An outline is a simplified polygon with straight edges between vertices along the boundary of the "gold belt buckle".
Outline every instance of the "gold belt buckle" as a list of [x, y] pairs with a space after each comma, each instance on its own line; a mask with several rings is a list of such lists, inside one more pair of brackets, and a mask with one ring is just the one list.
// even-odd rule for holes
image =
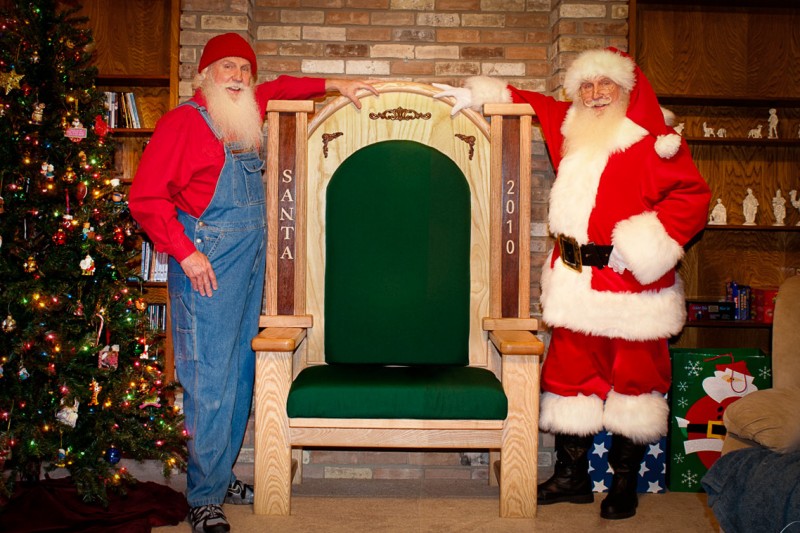
[[564, 265], [573, 270], [579, 273], [582, 272], [582, 264], [580, 247], [575, 239], [564, 235], [558, 235], [558, 241], [560, 249], [560, 256]]
[[707, 432], [706, 437], [709, 438], [721, 439], [722, 441], [725, 437], [724, 434], [717, 434], [713, 432], [714, 427], [722, 425], [725, 423], [722, 421], [711, 420], [713, 421], [708, 421], [707, 426]]

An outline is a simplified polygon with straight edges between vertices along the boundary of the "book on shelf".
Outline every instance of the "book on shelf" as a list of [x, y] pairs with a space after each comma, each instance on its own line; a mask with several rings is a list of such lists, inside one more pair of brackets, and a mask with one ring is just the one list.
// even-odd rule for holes
[[141, 120], [136, 102], [136, 98], [134, 92], [122, 92], [106, 91], [105, 96], [106, 100], [105, 105], [106, 110], [105, 119], [110, 128], [141, 128]]
[[166, 304], [149, 304], [147, 310], [151, 330], [159, 332], [165, 332], [167, 325], [167, 313]]
[[167, 281], [168, 275], [168, 255], [164, 252], [159, 252], [155, 250], [151, 242], [143, 239], [141, 251], [141, 277], [144, 281], [157, 282], [163, 282]]

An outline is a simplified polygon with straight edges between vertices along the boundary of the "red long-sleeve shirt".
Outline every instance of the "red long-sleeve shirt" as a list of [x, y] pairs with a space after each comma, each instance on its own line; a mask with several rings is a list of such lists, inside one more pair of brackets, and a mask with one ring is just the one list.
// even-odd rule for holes
[[[189, 106], [179, 106], [164, 115], [158, 122], [150, 141], [142, 156], [129, 196], [129, 207], [133, 216], [154, 243], [156, 249], [167, 253], [180, 262], [196, 250], [195, 245], [186, 236], [182, 225], [176, 217], [178, 208], [194, 216], [200, 216], [212, 199], [225, 158], [224, 148], [197, 111]], [[302, 99], [318, 97], [325, 93], [325, 80], [321, 78], [301, 78], [281, 76], [274, 80], [262, 83], [256, 87], [256, 100], [262, 116], [270, 99]], [[207, 105], [204, 95], [198, 90], [191, 99], [201, 105]]]

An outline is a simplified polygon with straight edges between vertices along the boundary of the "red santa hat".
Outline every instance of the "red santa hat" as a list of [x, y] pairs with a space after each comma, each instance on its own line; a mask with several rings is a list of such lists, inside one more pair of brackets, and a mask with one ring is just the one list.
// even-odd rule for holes
[[674, 115], [659, 106], [655, 93], [645, 75], [629, 55], [613, 47], [603, 49], [589, 50], [582, 53], [573, 61], [566, 73], [564, 84], [567, 95], [573, 100], [578, 100], [580, 87], [583, 82], [603, 77], [609, 78], [631, 95], [626, 116], [632, 121], [645, 129], [656, 138], [655, 149], [660, 157], [668, 159], [676, 155], [681, 143], [681, 137], [670, 128]]
[[716, 365], [716, 370], [723, 373], [727, 373], [732, 375], [737, 373], [746, 376], [752, 377], [752, 375], [748, 369], [746, 365], [745, 361], [738, 361], [734, 362], [724, 363]]
[[198, 72], [200, 72], [208, 66], [218, 60], [227, 57], [240, 57], [249, 61], [253, 72], [257, 72], [257, 65], [256, 56], [252, 47], [243, 37], [235, 33], [227, 33], [218, 35], [209, 40], [203, 50], [198, 67]]

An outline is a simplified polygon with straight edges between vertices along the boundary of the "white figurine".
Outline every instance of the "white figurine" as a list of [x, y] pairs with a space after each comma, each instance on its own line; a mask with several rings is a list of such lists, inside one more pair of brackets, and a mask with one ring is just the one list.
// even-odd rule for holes
[[748, 138], [762, 138], [762, 127], [764, 126], [759, 124], [756, 128], [749, 130], [748, 134]]
[[[797, 199], [797, 190], [791, 190], [790, 193], [790, 197], [791, 205], [795, 208], [799, 210], [800, 210], [800, 200]], [[799, 221], [795, 224], [800, 227], [800, 221]]]
[[704, 121], [703, 123], [703, 127], [704, 137], [715, 137], [716, 135], [715, 131], [712, 127], [708, 127], [706, 122]]
[[712, 210], [709, 219], [709, 225], [723, 225], [727, 224], [727, 212], [726, 208], [722, 203], [721, 198], [718, 198], [716, 204]]
[[785, 209], [786, 200], [782, 196], [780, 188], [778, 189], [772, 199], [773, 212], [775, 219], [773, 226], [785, 226], [786, 208]]
[[727, 137], [727, 130], [724, 128], [719, 128], [717, 131], [716, 136], [719, 137]]
[[775, 108], [771, 108], [769, 111], [769, 115], [768, 122], [769, 126], [768, 133], [768, 138], [773, 139], [778, 139], [777, 127], [779, 119], [778, 119]]
[[685, 128], [685, 123], [683, 122], [681, 122], [674, 127], [674, 129], [677, 134], [682, 136], [682, 134]]
[[758, 200], [754, 196], [751, 188], [747, 188], [747, 194], [743, 201], [743, 212], [745, 219], [744, 225], [755, 225], [755, 220], [757, 211], [759, 204]]

